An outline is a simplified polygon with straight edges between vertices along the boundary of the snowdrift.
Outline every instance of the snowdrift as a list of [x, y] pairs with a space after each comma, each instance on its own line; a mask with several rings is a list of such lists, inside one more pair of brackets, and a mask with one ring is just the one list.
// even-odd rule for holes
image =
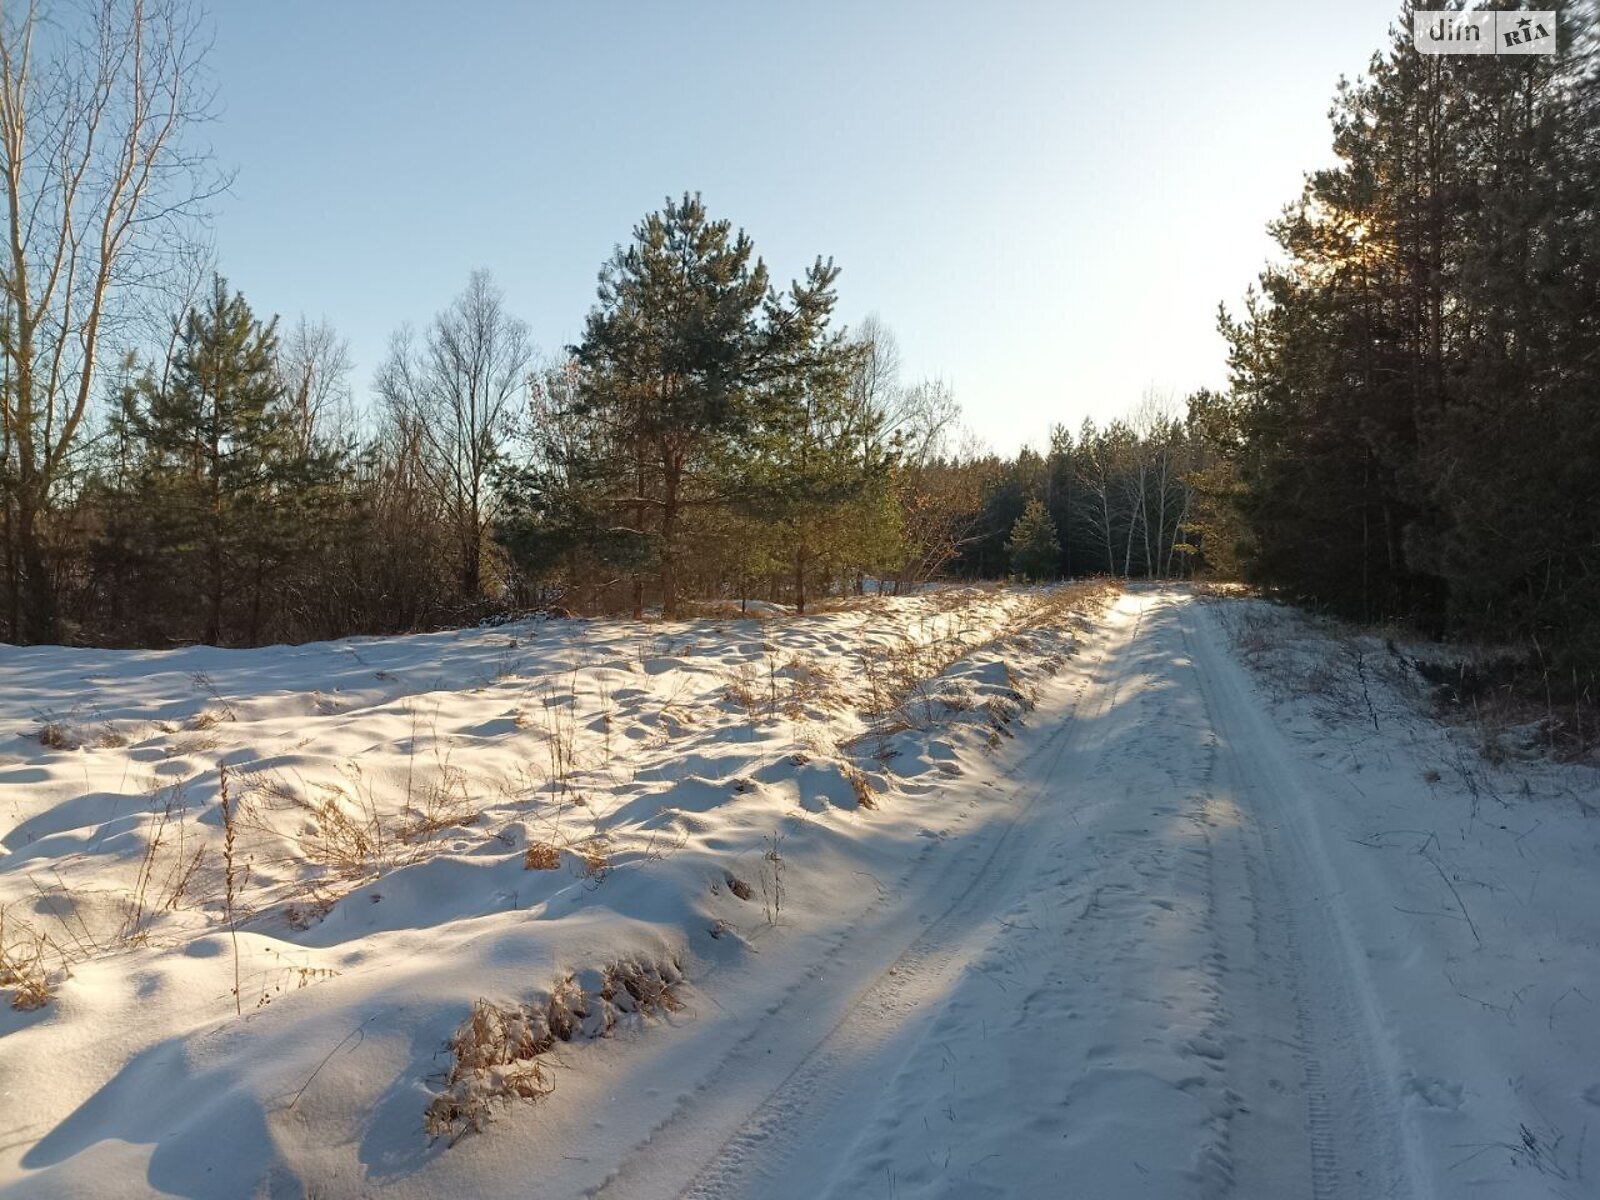
[[878, 877], [920, 853], [947, 783], [1002, 743], [1040, 685], [1063, 667], [1104, 592], [1072, 586], [1054, 591], [959, 589], [868, 601], [821, 616], [658, 623], [538, 621], [478, 630], [243, 651], [108, 652], [58, 648], [5, 649], [0, 662], [0, 1100], [10, 1135], [0, 1149], [0, 1190], [16, 1195], [347, 1195], [375, 1186], [421, 1189], [451, 1145], [518, 1100], [540, 1099], [603, 1059], [598, 1044], [650, 1037], [651, 1026], [716, 1019], [718, 978], [792, 936], [828, 929], [869, 903]]

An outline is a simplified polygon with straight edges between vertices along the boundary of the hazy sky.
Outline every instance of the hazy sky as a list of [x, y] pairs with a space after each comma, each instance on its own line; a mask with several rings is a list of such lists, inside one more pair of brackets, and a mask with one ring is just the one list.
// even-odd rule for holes
[[1345, 0], [1300, 11], [1275, 0], [1208, 0], [1139, 4], [772, 0], [464, 0], [451, 4], [360, 0], [230, 3], [215, 4], [221, 120], [210, 133], [221, 162], [239, 173], [217, 216], [221, 268], [260, 311], [329, 317], [352, 344], [362, 398], [391, 331], [407, 319], [421, 325], [481, 266], [490, 268], [543, 349], [554, 352], [577, 338], [601, 261], [666, 194], [699, 189], [713, 212], [745, 227], [779, 281], [793, 277], [819, 252], [837, 259], [844, 321], [877, 312], [899, 337], [908, 374], [951, 382], [972, 426], [998, 450], [1040, 440], [1051, 422], [1115, 415], [1151, 386], [1178, 392], [1223, 381], [1222, 344], [1213, 327], [1217, 302], [1236, 302], [1270, 249], [1262, 228], [1330, 153], [1326, 114], [1338, 75], [1360, 73], [1398, 11], [1398, 0]]

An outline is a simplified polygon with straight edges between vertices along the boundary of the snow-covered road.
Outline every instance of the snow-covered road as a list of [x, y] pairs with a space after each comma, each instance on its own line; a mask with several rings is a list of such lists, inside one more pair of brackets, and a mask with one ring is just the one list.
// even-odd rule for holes
[[[1335, 813], [1323, 780], [1265, 714], [1215, 612], [1183, 595], [1133, 590], [1108, 615], [1091, 670], [1034, 723], [1034, 746], [994, 788], [1005, 792], [1009, 818], [969, 835], [897, 898], [844, 932], [826, 956], [731, 1041], [710, 1030], [683, 1049], [715, 1063], [592, 1195], [615, 1199], [671, 1196], [850, 1197], [1386, 1197], [1584, 1195], [1581, 1144], [1557, 1174], [1507, 1157], [1515, 1127], [1483, 1130], [1482, 1145], [1501, 1152], [1459, 1169], [1477, 1145], [1458, 1123], [1427, 1127], [1440, 1110], [1461, 1113], [1461, 1084], [1416, 1072], [1413, 1027], [1484, 1017], [1438, 980], [1437, 1002], [1454, 1012], [1392, 1008], [1368, 969], [1406, 938], [1383, 896], [1355, 896], [1325, 842]], [[1462, 1066], [1492, 1077], [1493, 1053]], [[1382, 934], [1357, 925], [1381, 909]], [[1521, 1128], [1539, 1127], [1535, 1100]], [[1462, 1056], [1485, 1052], [1459, 1040]]]
[[[873, 1198], [1454, 1200], [1600, 1197], [1585, 1151], [1600, 1096], [1600, 770], [1552, 762], [1521, 733], [1441, 725], [1401, 647], [1253, 599], [1202, 600], [1185, 588], [949, 589], [768, 622], [568, 622], [242, 651], [9, 650], [0, 672], [0, 947], [48, 949], [45, 1002], [0, 1010], [0, 1197], [277, 1198]], [[549, 1034], [462, 1077], [491, 1097], [472, 1136], [429, 1136], [422, 1119], [452, 1088], [450, 1045], [479, 1003]], [[236, 780], [245, 914], [230, 937], [220, 800], [223, 762]], [[549, 1094], [502, 1105], [502, 1073], [536, 1058]]]

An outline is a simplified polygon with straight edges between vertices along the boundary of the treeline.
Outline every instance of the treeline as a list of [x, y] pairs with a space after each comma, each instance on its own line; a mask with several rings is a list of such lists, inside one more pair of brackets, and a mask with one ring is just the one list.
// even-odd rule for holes
[[1192, 396], [1182, 409], [1150, 393], [1132, 416], [1101, 427], [1087, 420], [1075, 434], [1064, 426], [1053, 427], [1044, 453], [1025, 448], [1013, 460], [984, 455], [969, 465], [979, 476], [977, 507], [967, 517], [968, 536], [951, 559], [952, 572], [971, 578], [1003, 578], [1009, 573], [1035, 579], [1111, 575], [1132, 578], [1192, 578], [1198, 570], [1225, 575], [1234, 571], [1231, 483], [1225, 476], [1226, 466], [1206, 435], [1204, 421], [1209, 392]]
[[5, 622], [11, 639], [28, 636], [29, 605], [58, 614], [58, 635], [115, 645], [244, 644], [424, 628], [543, 606], [592, 613], [689, 613], [705, 602], [764, 598], [797, 607], [844, 592], [900, 588], [936, 576], [1055, 578], [1064, 575], [1188, 576], [1205, 560], [1216, 506], [1201, 485], [1213, 456], [1191, 422], [1151, 400], [1134, 420], [1053, 433], [1048, 451], [1007, 458], [953, 446], [958, 407], [937, 382], [903, 383], [894, 336], [875, 318], [850, 331], [833, 326], [837, 268], [821, 259], [785, 290], [775, 288], [748, 238], [689, 194], [645, 218], [606, 265], [582, 341], [557, 361], [538, 361], [527, 330], [483, 271], [421, 331], [399, 331], [375, 380], [375, 404], [360, 417], [349, 389], [350, 355], [331, 327], [302, 320], [284, 334], [218, 275], [200, 275], [165, 344], [123, 359], [103, 414], [92, 413], [43, 514], [46, 602], [7, 521]]
[[1271, 229], [1284, 254], [1236, 314], [1221, 317], [1231, 351], [1231, 393], [1212, 404], [1214, 440], [1238, 475], [1248, 573], [1287, 594], [1363, 620], [1404, 619], [1429, 632], [1521, 642], [1556, 688], [1586, 689], [1600, 663], [1600, 111], [1594, 24], [1584, 5], [1561, 10], [1560, 55], [1515, 57], [1418, 55], [1410, 44], [1410, 8], [1363, 80], [1341, 86], [1332, 113], [1336, 166], [1309, 175], [1302, 196]]

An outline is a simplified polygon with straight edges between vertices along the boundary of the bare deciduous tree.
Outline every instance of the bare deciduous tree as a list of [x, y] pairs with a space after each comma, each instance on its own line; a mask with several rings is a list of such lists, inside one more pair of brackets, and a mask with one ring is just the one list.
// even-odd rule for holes
[[431, 322], [419, 347], [408, 329], [397, 334], [375, 384], [384, 403], [424, 440], [427, 467], [447, 509], [457, 543], [461, 597], [470, 604], [480, 597], [486, 534], [495, 504], [488, 472], [514, 434], [519, 416], [527, 411], [526, 400], [533, 351], [527, 326], [506, 311], [503, 296], [486, 270], [474, 271], [464, 292]]
[[279, 346], [278, 369], [286, 395], [295, 413], [297, 435], [302, 451], [309, 451], [316, 440], [332, 433], [348, 433], [350, 392], [349, 377], [353, 367], [348, 341], [340, 337], [330, 321], [324, 317], [313, 323], [303, 314], [282, 338]]
[[43, 520], [84, 420], [109, 332], [115, 324], [118, 295], [158, 281], [169, 249], [181, 243], [182, 226], [222, 183], [207, 177], [208, 157], [183, 148], [183, 131], [208, 115], [210, 95], [196, 85], [207, 44], [197, 15], [184, 0], [88, 0], [65, 21], [45, 20], [36, 4], [0, 12], [0, 183], [6, 244], [0, 274], [0, 343], [6, 375], [0, 401], [6, 457], [4, 477], [13, 627], [25, 641], [50, 641], [60, 636], [56, 599]]

